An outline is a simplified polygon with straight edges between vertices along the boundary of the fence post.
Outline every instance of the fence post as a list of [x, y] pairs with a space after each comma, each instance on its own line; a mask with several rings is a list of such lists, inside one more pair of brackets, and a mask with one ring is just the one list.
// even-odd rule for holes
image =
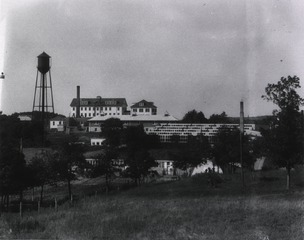
[[40, 199], [37, 204], [38, 204], [38, 215], [40, 212], [40, 203], [41, 205], [40, 201]]
[[58, 211], [57, 198], [55, 198], [55, 211], [57, 212]]
[[20, 213], [20, 218], [24, 217], [23, 216], [22, 203], [21, 201], [20, 203], [19, 209]]

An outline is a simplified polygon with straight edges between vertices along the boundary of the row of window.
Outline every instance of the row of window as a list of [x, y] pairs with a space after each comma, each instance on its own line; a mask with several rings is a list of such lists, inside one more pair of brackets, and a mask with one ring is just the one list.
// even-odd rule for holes
[[[138, 111], [139, 112], [144, 112], [144, 109], [143, 108], [139, 108]], [[149, 108], [145, 108], [145, 112], [150, 112], [150, 109]], [[134, 107], [133, 112], [137, 112], [137, 109], [135, 108]]]
[[[58, 125], [61, 125], [63, 123], [60, 121], [59, 120]], [[53, 121], [52, 123], [53, 127], [55, 125], [55, 121]]]
[[[104, 111], [111, 110], [113, 109], [110, 107], [103, 107], [105, 108], [101, 107], [95, 107], [97, 108], [93, 107], [80, 107], [81, 112], [82, 111], [84, 110], [87, 111], [85, 110], [91, 111], [91, 110], [95, 111], [95, 110], [97, 111], [102, 110], [100, 111], [106, 110]], [[117, 111], [121, 110], [120, 109], [120, 107], [116, 107]], [[73, 107], [73, 111], [76, 111], [76, 107]]]
[[[83, 113], [85, 114], [81, 113], [80, 116], [83, 117], [92, 117], [99, 116], [99, 115], [98, 111], [97, 114], [93, 113], [92, 114], [90, 113]], [[120, 113], [104, 113], [104, 115], [120, 115]], [[75, 117], [75, 113], [74, 112], [72, 116]]]

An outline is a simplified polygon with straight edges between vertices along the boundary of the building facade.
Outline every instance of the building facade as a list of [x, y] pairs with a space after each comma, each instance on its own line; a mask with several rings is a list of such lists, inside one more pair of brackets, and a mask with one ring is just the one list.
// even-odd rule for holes
[[[144, 129], [147, 134], [159, 136], [160, 142], [165, 143], [170, 143], [176, 141], [182, 143], [186, 143], [188, 140], [188, 136], [198, 136], [202, 135], [207, 137], [212, 144], [215, 140], [215, 137], [219, 130], [224, 127], [231, 128], [239, 128], [239, 124], [200, 124], [178, 123], [159, 123], [161, 124], [156, 124], [149, 126], [145, 126]], [[245, 133], [251, 131], [249, 132], [254, 132], [255, 128], [255, 124], [245, 124], [244, 127]]]
[[135, 104], [131, 106], [131, 114], [134, 115], [157, 115], [157, 108], [154, 104], [153, 102], [149, 102], [145, 100], [141, 100], [140, 102], [136, 103]]
[[70, 116], [72, 117], [76, 117], [77, 113], [77, 107], [79, 107], [79, 111], [80, 117], [91, 118], [97, 116], [103, 115], [114, 116], [120, 116], [126, 114], [127, 110], [127, 103], [125, 98], [105, 98], [98, 97], [94, 98], [80, 98], [79, 100], [76, 98], [73, 99], [70, 105]]
[[50, 129], [56, 130], [61, 132], [65, 131], [66, 123], [66, 118], [64, 117], [58, 116], [56, 117], [51, 119], [50, 122]]

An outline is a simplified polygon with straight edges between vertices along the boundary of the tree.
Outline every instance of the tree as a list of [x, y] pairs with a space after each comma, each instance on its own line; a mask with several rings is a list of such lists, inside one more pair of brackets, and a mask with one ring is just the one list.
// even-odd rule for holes
[[26, 187], [26, 166], [24, 156], [20, 151], [9, 144], [2, 144], [0, 150], [0, 188], [2, 200], [5, 195], [7, 199], [10, 194], [20, 193], [20, 201], [22, 201], [22, 192]]
[[208, 121], [202, 111], [198, 112], [196, 110], [192, 110], [192, 111], [187, 112], [183, 118], [182, 121], [184, 123], [207, 123]]
[[299, 111], [300, 106], [304, 104], [304, 99], [296, 92], [300, 87], [300, 79], [296, 76], [293, 77], [289, 76], [287, 78], [283, 77], [275, 84], [268, 84], [265, 89], [266, 95], [261, 96], [264, 100], [271, 101], [280, 108], [272, 113], [277, 118], [272, 128], [264, 133], [265, 142], [267, 145], [267, 156], [279, 167], [284, 167], [287, 173], [286, 180], [286, 188], [290, 190], [290, 179], [291, 169], [297, 164], [301, 163], [303, 160], [302, 155], [303, 151], [302, 144], [302, 130], [301, 115]]
[[40, 202], [42, 205], [44, 186], [47, 184], [52, 183], [56, 181], [56, 173], [53, 168], [54, 160], [54, 154], [49, 152], [43, 152], [39, 154], [38, 154], [34, 157], [33, 157], [28, 166], [28, 167], [30, 174], [30, 185], [40, 187]]
[[102, 132], [102, 136], [106, 138], [106, 143], [112, 147], [120, 146], [121, 142], [122, 133], [123, 125], [119, 118], [109, 118], [111, 119], [107, 119], [104, 123]]
[[202, 135], [200, 136], [188, 136], [188, 140], [186, 144], [180, 144], [178, 153], [173, 154], [174, 159], [175, 159], [174, 163], [174, 167], [180, 169], [185, 170], [196, 167], [200, 164], [205, 163], [208, 158], [210, 158], [210, 153], [211, 148], [207, 137], [206, 137]]
[[149, 174], [151, 167], [157, 166], [157, 164], [153, 158], [150, 155], [148, 151], [149, 147], [148, 138], [146, 134], [141, 126], [137, 127], [131, 127], [127, 128], [125, 133], [126, 145], [127, 145], [126, 150], [126, 155], [127, 155], [125, 163], [127, 167], [125, 171], [125, 174], [133, 179], [138, 186], [145, 177]]
[[116, 161], [118, 157], [118, 152], [113, 148], [108, 148], [107, 147], [104, 154], [97, 155], [95, 159], [97, 160], [97, 165], [93, 167], [92, 176], [93, 177], [101, 176], [105, 176], [106, 185], [107, 191], [109, 188], [113, 173], [119, 170]]
[[[216, 164], [222, 168], [223, 172], [227, 172], [234, 173], [236, 168], [240, 163], [240, 131], [236, 128], [232, 127], [232, 128], [226, 126], [219, 129], [218, 133], [216, 135], [216, 140], [212, 150], [214, 159]], [[248, 168], [252, 168], [254, 161], [252, 153], [252, 146], [249, 140], [249, 137], [245, 135], [243, 138], [243, 166]]]
[[209, 121], [208, 119], [209, 123], [230, 123], [230, 122], [226, 113], [224, 112], [220, 113], [222, 114], [212, 114], [209, 119]]
[[82, 145], [76, 144], [72, 142], [68, 143], [69, 142], [66, 142], [59, 148], [57, 153], [53, 162], [53, 169], [57, 172], [57, 176], [59, 180], [63, 180], [67, 181], [69, 199], [71, 199], [72, 195], [71, 185], [71, 181], [76, 179], [77, 175], [77, 173], [79, 173], [86, 167], [86, 163], [83, 154], [84, 150]]

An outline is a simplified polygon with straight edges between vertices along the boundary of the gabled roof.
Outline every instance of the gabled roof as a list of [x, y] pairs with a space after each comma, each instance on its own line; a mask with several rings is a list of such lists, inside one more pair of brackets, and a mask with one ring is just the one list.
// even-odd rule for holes
[[[93, 106], [91, 107], [98, 106], [122, 106], [127, 106], [127, 103], [125, 98], [80, 98], [80, 106]], [[77, 98], [73, 98], [73, 99], [70, 105], [72, 107], [76, 107], [77, 105]]]
[[62, 121], [66, 120], [66, 117], [61, 116], [57, 116], [49, 120], [52, 121]]
[[157, 108], [154, 104], [153, 102], [149, 102], [145, 100], [142, 100], [138, 102], [131, 106], [131, 108]]

